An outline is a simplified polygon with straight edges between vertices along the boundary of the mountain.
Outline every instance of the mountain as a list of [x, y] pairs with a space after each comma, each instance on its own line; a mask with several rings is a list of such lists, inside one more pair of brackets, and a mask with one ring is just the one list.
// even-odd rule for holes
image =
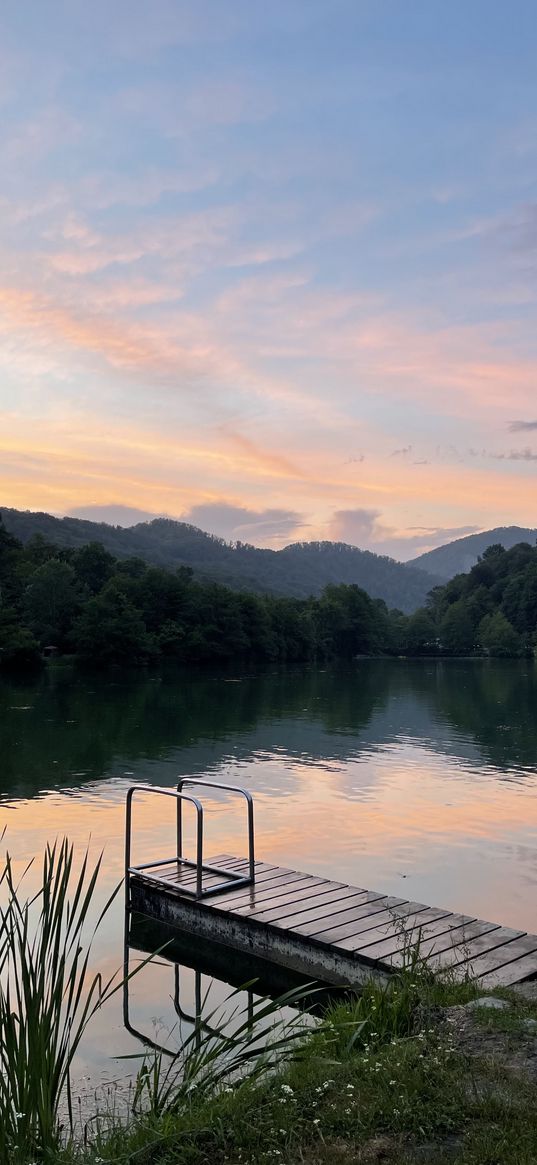
[[470, 571], [484, 551], [493, 544], [501, 544], [506, 550], [523, 541], [534, 545], [537, 540], [537, 529], [510, 526], [498, 528], [464, 537], [425, 553], [410, 561], [410, 565], [435, 575], [445, 581], [458, 574]]
[[1, 511], [6, 528], [24, 543], [37, 534], [62, 547], [77, 547], [96, 540], [117, 557], [137, 556], [151, 563], [168, 568], [190, 566], [198, 577], [215, 580], [234, 589], [301, 597], [319, 594], [328, 583], [355, 583], [375, 598], [382, 598], [389, 605], [409, 613], [422, 605], [429, 591], [440, 579], [418, 568], [341, 543], [321, 542], [292, 544], [280, 550], [261, 549], [240, 543], [232, 545], [191, 525], [167, 519], [157, 519], [125, 528], [68, 517], [58, 518], [48, 514], [6, 509]]

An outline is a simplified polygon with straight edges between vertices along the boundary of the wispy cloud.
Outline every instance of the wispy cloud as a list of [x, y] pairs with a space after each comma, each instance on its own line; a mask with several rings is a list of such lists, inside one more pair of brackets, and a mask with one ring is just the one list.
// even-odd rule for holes
[[510, 432], [522, 432], [537, 431], [537, 420], [519, 420], [518, 421], [514, 421], [508, 426]]
[[111, 504], [75, 506], [69, 509], [67, 516], [93, 522], [110, 524], [128, 528], [140, 523], [147, 522], [159, 517], [167, 517], [168, 515], [151, 512], [127, 505], [109, 503]]
[[380, 510], [357, 508], [352, 510], [340, 510], [334, 512], [328, 527], [330, 537], [381, 554], [385, 554], [406, 560], [410, 558], [419, 551], [427, 550], [460, 537], [476, 532], [480, 528], [474, 525], [437, 527], [418, 527], [412, 526], [398, 530], [384, 523]]
[[488, 455], [496, 460], [502, 461], [502, 460], [518, 462], [532, 462], [537, 461], [537, 452], [531, 450], [529, 447], [519, 450], [511, 450], [507, 452], [493, 452]]
[[305, 530], [307, 523], [304, 515], [293, 510], [270, 508], [263, 510], [256, 510], [243, 506], [234, 505], [223, 501], [195, 505], [189, 510], [181, 515], [181, 520], [188, 522], [210, 533], [215, 533], [229, 541], [239, 541], [262, 546], [277, 546], [296, 537]]

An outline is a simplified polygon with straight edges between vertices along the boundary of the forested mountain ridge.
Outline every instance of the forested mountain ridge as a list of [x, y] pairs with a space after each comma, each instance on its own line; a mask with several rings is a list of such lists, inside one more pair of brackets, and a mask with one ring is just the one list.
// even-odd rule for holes
[[235, 591], [220, 584], [195, 580], [189, 567], [172, 570], [149, 565], [139, 557], [116, 559], [97, 541], [74, 548], [62, 548], [36, 534], [25, 545], [8, 532], [0, 518], [0, 668], [26, 668], [42, 664], [44, 656], [65, 655], [95, 665], [155, 663], [166, 658], [183, 663], [242, 659], [265, 661], [308, 661], [385, 653], [397, 642], [404, 617], [399, 610], [391, 614], [382, 600], [375, 600], [355, 585], [327, 586], [319, 598], [289, 598]]
[[322, 542], [296, 543], [279, 550], [261, 549], [241, 543], [230, 544], [191, 525], [167, 519], [157, 519], [126, 528], [68, 517], [58, 518], [46, 513], [36, 513], [5, 508], [1, 511], [6, 529], [25, 544], [37, 533], [59, 547], [75, 549], [97, 541], [118, 559], [136, 556], [152, 564], [172, 569], [183, 566], [190, 567], [198, 578], [215, 580], [235, 590], [302, 598], [320, 594], [327, 584], [356, 584], [373, 597], [382, 599], [387, 605], [409, 613], [423, 604], [430, 590], [440, 579], [413, 566], [342, 543]]
[[139, 555], [117, 559], [96, 541], [75, 548], [59, 547], [37, 534], [24, 545], [7, 530], [0, 517], [0, 668], [38, 665], [47, 653], [67, 654], [93, 664], [144, 664], [168, 658], [182, 662], [245, 659], [265, 661], [312, 661], [355, 658], [361, 655], [462, 656], [467, 655], [518, 656], [535, 654], [537, 647], [537, 547], [522, 543], [506, 552], [501, 545], [489, 547], [471, 571], [431, 590], [426, 605], [409, 616], [372, 597], [354, 584], [327, 585], [319, 597], [298, 598], [240, 592], [216, 583], [194, 579], [191, 568], [168, 569], [147, 564]]
[[484, 552], [492, 545], [501, 545], [505, 549], [509, 549], [520, 543], [536, 544], [537, 536], [537, 529], [511, 526], [500, 527], [466, 536], [422, 554], [411, 560], [409, 564], [434, 574], [444, 582], [458, 574], [469, 572]]

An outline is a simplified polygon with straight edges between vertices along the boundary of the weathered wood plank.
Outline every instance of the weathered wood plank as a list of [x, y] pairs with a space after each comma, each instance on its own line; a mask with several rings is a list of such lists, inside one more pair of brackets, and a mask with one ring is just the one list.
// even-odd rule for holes
[[296, 873], [281, 879], [275, 878], [268, 878], [264, 883], [256, 882], [248, 886], [239, 887], [235, 889], [231, 886], [229, 891], [225, 891], [222, 895], [208, 903], [211, 908], [234, 911], [241, 906], [264, 901], [290, 896], [294, 890], [311, 884], [315, 886], [322, 883], [322, 879], [315, 880], [307, 876]]
[[459, 981], [467, 976], [478, 977], [512, 963], [524, 956], [530, 955], [537, 950], [537, 936], [523, 935], [521, 938], [504, 943], [497, 948], [485, 952], [480, 955], [470, 956], [469, 960], [456, 966], [451, 974]]
[[443, 917], [434, 924], [435, 929], [429, 937], [429, 928], [426, 924], [420, 929], [418, 919], [412, 932], [403, 936], [398, 936], [396, 944], [386, 942], [386, 949], [379, 950], [379, 958], [387, 960], [394, 968], [403, 966], [409, 945], [413, 942], [419, 943], [419, 957], [425, 960], [448, 949], [463, 946], [473, 938], [499, 928], [498, 924], [487, 923], [470, 919], [462, 925], [451, 925], [452, 919], [460, 916], [448, 916]]
[[294, 915], [289, 915], [289, 907], [281, 914], [277, 907], [272, 911], [263, 914], [264, 921], [273, 922], [280, 927], [295, 928], [296, 918], [296, 929], [304, 934], [313, 933], [339, 919], [347, 912], [343, 909], [351, 901], [355, 910], [369, 905], [372, 913], [373, 908], [377, 908], [377, 903], [385, 901], [385, 897], [367, 891], [353, 892], [350, 887], [345, 893], [346, 897], [333, 901], [329, 899], [322, 905], [319, 903], [312, 907], [306, 902], [297, 905], [298, 909]]
[[484, 972], [478, 977], [477, 981], [484, 989], [490, 989], [500, 986], [508, 987], [514, 984], [523, 982], [527, 979], [532, 979], [537, 976], [537, 950], [528, 954], [520, 956], [514, 960], [495, 969]]
[[[234, 872], [243, 872], [249, 869], [249, 863], [247, 859], [235, 859], [221, 860], [212, 856], [204, 859], [205, 864], [216, 865]], [[254, 862], [256, 878], [264, 875], [268, 873], [284, 875], [290, 873], [295, 873], [298, 871], [288, 870], [271, 863], [258, 861]]]
[[[513, 941], [524, 937], [524, 932], [513, 930], [509, 928], [498, 927], [493, 930], [476, 936], [466, 943], [439, 953], [428, 960], [428, 965], [432, 971], [438, 971], [456, 967], [462, 963], [469, 965], [475, 958]], [[504, 961], [510, 961], [506, 957]]]
[[[196, 870], [191, 866], [186, 866], [175, 860], [172, 860], [164, 865], [156, 867], [148, 871], [154, 878], [163, 877], [168, 877], [179, 872], [182, 881], [196, 880]], [[222, 880], [222, 876], [229, 875], [231, 887], [233, 885], [232, 878], [233, 873], [245, 874], [248, 869], [248, 863], [244, 862], [242, 867], [233, 867], [226, 864], [221, 867], [225, 871], [223, 875], [204, 873], [206, 877], [213, 876]], [[268, 878], [275, 877], [275, 871], [279, 868], [260, 863], [256, 873], [256, 882], [262, 883]], [[205, 865], [218, 865], [218, 859], [211, 858], [206, 861]], [[278, 871], [278, 876], [283, 876], [287, 871]]]
[[[163, 882], [178, 889], [182, 887], [194, 888], [196, 884], [196, 875], [191, 870], [175, 866], [175, 868], [162, 869], [162, 868], [141, 871], [141, 875], [156, 883]], [[217, 885], [228, 880], [225, 874], [218, 875], [204, 871], [203, 880], [204, 886], [208, 886]], [[228, 884], [232, 887], [234, 882], [230, 879]]]
[[283, 900], [291, 902], [294, 894], [298, 895], [302, 890], [315, 891], [318, 887], [326, 885], [324, 879], [301, 876], [297, 874], [286, 879], [281, 883], [276, 881], [268, 883], [261, 887], [256, 884], [225, 892], [210, 904], [212, 908], [220, 910], [231, 910], [238, 913], [243, 908], [247, 909], [256, 908], [264, 903], [275, 903]]
[[255, 882], [247, 886], [237, 888], [236, 893], [236, 902], [233, 903], [233, 908], [240, 903], [240, 899], [245, 900], [257, 894], [261, 895], [272, 889], [275, 893], [279, 891], [286, 892], [287, 887], [298, 882], [303, 883], [310, 879], [308, 876], [302, 875], [298, 872], [291, 872], [283, 874], [268, 873], [257, 876]]
[[[187, 875], [183, 876], [171, 873], [163, 877], [168, 884], [179, 889], [184, 888], [195, 889], [197, 882], [196, 877]], [[203, 877], [203, 887], [210, 887], [228, 883], [228, 881], [225, 875], [217, 875], [205, 873]]]
[[[328, 910], [335, 907], [339, 904], [343, 905], [353, 893], [352, 888], [325, 889], [328, 883], [321, 883], [317, 888], [318, 894], [312, 897], [311, 905], [304, 901], [291, 896], [290, 903], [268, 906], [260, 902], [262, 909], [261, 914], [265, 921], [274, 921], [278, 923], [295, 912], [297, 915], [303, 911], [309, 911], [311, 915], [316, 910], [324, 908]], [[361, 901], [365, 902], [366, 893], [364, 890]], [[244, 908], [239, 908], [239, 912], [243, 912]]]
[[353, 910], [345, 911], [330, 918], [319, 918], [316, 926], [312, 923], [306, 933], [314, 937], [318, 937], [324, 941], [332, 942], [332, 938], [326, 936], [334, 936], [333, 941], [337, 942], [339, 937], [343, 938], [355, 933], [359, 933], [370, 925], [374, 926], [391, 919], [393, 908], [403, 906], [407, 900], [385, 896], [357, 904]]
[[370, 916], [364, 916], [342, 926], [324, 930], [315, 935], [316, 940], [326, 942], [337, 947], [348, 941], [356, 939], [351, 945], [350, 950], [360, 946], [360, 935], [373, 929], [378, 932], [378, 940], [399, 933], [403, 925], [403, 920], [410, 916], [421, 914], [428, 909], [425, 904], [404, 900]]
[[280, 896], [279, 900], [273, 899], [268, 903], [255, 898], [252, 903], [239, 908], [236, 912], [239, 917], [261, 916], [264, 908], [274, 905], [279, 907], [288, 906], [296, 910], [298, 909], [298, 904], [304, 901], [313, 904], [312, 900], [326, 900], [326, 896], [332, 893], [327, 883], [323, 881], [316, 884], [312, 882], [303, 886], [298, 884], [295, 888], [289, 888], [289, 893], [285, 898]]
[[[381, 926], [371, 928], [362, 933], [351, 936], [334, 944], [338, 949], [352, 951], [358, 958], [367, 947], [368, 959], [376, 960], [376, 950], [371, 948], [382, 947], [388, 939], [392, 943], [400, 932], [396, 922], [392, 922]], [[443, 910], [421, 906], [408, 913], [414, 917], [418, 928], [420, 919], [424, 922], [433, 921], [444, 916]], [[406, 909], [403, 905], [400, 910]], [[412, 906], [417, 904], [407, 904]]]
[[[222, 862], [215, 858], [211, 858], [205, 859], [208, 864], [213, 864], [234, 872], [244, 872], [249, 870], [249, 863], [247, 859], [226, 861]], [[270, 863], [256, 862], [254, 863], [256, 879], [264, 873], [270, 872], [274, 874], [279, 873], [282, 875], [296, 871], [287, 870]]]
[[[250, 864], [248, 858], [241, 857], [237, 857], [227, 854], [219, 854], [203, 859], [210, 863], [237, 868], [247, 867]], [[283, 869], [276, 864], [257, 860], [256, 859], [255, 864], [256, 869]]]

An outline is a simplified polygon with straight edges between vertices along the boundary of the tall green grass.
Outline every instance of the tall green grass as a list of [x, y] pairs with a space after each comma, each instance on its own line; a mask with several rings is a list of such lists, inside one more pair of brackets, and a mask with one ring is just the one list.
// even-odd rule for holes
[[[73, 1160], [78, 1156], [72, 1136], [73, 1120], [71, 1077], [73, 1062], [86, 1028], [99, 1008], [126, 985], [123, 973], [106, 979], [89, 968], [93, 937], [119, 891], [119, 885], [96, 917], [95, 894], [102, 858], [92, 867], [86, 852], [79, 870], [75, 870], [73, 846], [66, 840], [45, 849], [39, 887], [30, 897], [25, 892], [25, 872], [19, 881], [9, 854], [0, 875], [0, 1151], [0, 1165], [25, 1165], [62, 1160], [62, 1146], [71, 1139]], [[271, 1000], [260, 997], [246, 1014], [242, 1013], [242, 988], [226, 1000], [227, 1019], [223, 1022], [204, 1007], [201, 1026], [195, 1028], [171, 1058], [161, 1052], [143, 1053], [134, 1088], [130, 1132], [98, 1118], [89, 1139], [97, 1149], [102, 1144], [108, 1160], [117, 1160], [127, 1139], [139, 1137], [151, 1153], [161, 1141], [163, 1121], [181, 1122], [191, 1113], [204, 1111], [225, 1092], [267, 1076], [270, 1095], [271, 1077], [286, 1064], [304, 1062], [307, 1073], [318, 1060], [325, 1073], [329, 1063], [339, 1070], [361, 1052], [410, 1035], [418, 1005], [422, 1005], [425, 972], [420, 963], [418, 947], [409, 950], [408, 966], [389, 985], [365, 984], [360, 994], [331, 1009], [319, 1023], [300, 1015], [285, 1023], [282, 1010], [302, 1007], [313, 993], [311, 984]], [[62, 1127], [61, 1112], [67, 1111], [67, 1127]]]
[[69, 1120], [72, 1126], [71, 1067], [86, 1027], [97, 1010], [121, 988], [122, 980], [115, 975], [105, 981], [99, 972], [90, 972], [89, 961], [94, 935], [117, 894], [119, 885], [110, 897], [95, 922], [91, 923], [92, 905], [102, 857], [90, 868], [87, 852], [78, 873], [74, 870], [74, 848], [66, 839], [45, 849], [40, 888], [30, 897], [25, 896], [24, 885], [29, 866], [18, 882], [11, 857], [7, 856], [0, 878], [0, 892], [4, 905], [0, 906], [0, 1164], [9, 1165], [45, 1160], [61, 1143], [60, 1103], [66, 1104]]
[[[56, 1159], [73, 1133], [72, 1065], [86, 1028], [97, 1011], [150, 960], [145, 959], [126, 977], [118, 972], [106, 979], [89, 968], [93, 937], [121, 888], [117, 887], [95, 919], [94, 897], [103, 856], [91, 867], [87, 852], [77, 873], [74, 867], [74, 848], [66, 839], [45, 849], [39, 888], [30, 897], [24, 892], [29, 866], [18, 881], [9, 853], [0, 876], [0, 1152], [0, 1165], [22, 1165]], [[296, 1007], [313, 992], [311, 986], [289, 992], [274, 1000], [258, 999], [245, 1017], [241, 1010], [241, 989], [229, 996], [226, 1022], [213, 1024], [217, 1013], [204, 1014], [202, 1032], [197, 1026], [170, 1059], [162, 1053], [143, 1053], [133, 1089], [133, 1115], [155, 1117], [190, 1103], [193, 1094], [209, 1096], [230, 1080], [256, 1079], [290, 1056], [309, 1023], [299, 1018], [287, 1023], [280, 1019], [283, 1008]], [[236, 998], [236, 1008], [229, 1013], [229, 1004]], [[67, 1122], [62, 1125], [61, 1112], [67, 1112]]]

